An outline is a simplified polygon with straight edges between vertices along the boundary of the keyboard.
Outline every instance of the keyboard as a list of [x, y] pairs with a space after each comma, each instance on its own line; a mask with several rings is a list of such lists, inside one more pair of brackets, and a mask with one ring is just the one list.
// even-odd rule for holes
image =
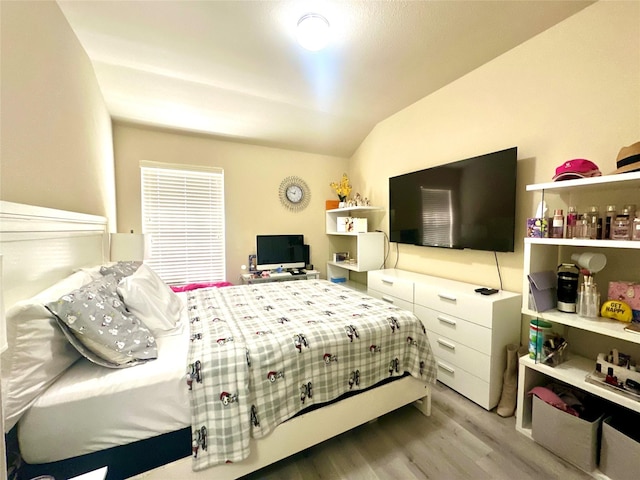
[[274, 272], [269, 275], [272, 278], [285, 277], [293, 275], [289, 272]]

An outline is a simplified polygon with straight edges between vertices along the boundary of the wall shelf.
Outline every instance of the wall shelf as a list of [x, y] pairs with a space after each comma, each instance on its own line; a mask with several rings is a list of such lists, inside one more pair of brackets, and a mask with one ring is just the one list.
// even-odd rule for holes
[[567, 180], [556, 182], [552, 182], [537, 184], [531, 184], [526, 186], [526, 191], [535, 191], [557, 193], [570, 190], [579, 189], [586, 192], [599, 191], [610, 191], [614, 188], [636, 188], [640, 187], [640, 172], [632, 172], [623, 174], [609, 175], [580, 179]]
[[[380, 269], [383, 265], [384, 259], [384, 232], [337, 232], [338, 217], [352, 217], [367, 218], [368, 228], [371, 228], [373, 215], [384, 210], [380, 207], [369, 206], [367, 207], [352, 207], [333, 209], [325, 211], [326, 234], [339, 240], [340, 236], [344, 238], [348, 249], [346, 249], [356, 261], [356, 263], [327, 261], [327, 279], [344, 277], [349, 285], [356, 282], [349, 282], [350, 272], [363, 272]], [[343, 251], [339, 249], [333, 251]]]

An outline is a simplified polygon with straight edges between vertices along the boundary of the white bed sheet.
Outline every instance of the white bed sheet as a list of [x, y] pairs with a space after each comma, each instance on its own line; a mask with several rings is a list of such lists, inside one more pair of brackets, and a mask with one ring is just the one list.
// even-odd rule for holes
[[[188, 312], [184, 307], [181, 312], [181, 328], [172, 335], [157, 337], [159, 355], [157, 359], [135, 367], [122, 369], [107, 369], [82, 359], [69, 368], [36, 402], [23, 416], [18, 425], [18, 438], [22, 455], [27, 463], [36, 464], [57, 461], [156, 436], [190, 426], [190, 410], [188, 392], [185, 381], [189, 340]], [[184, 305], [186, 293], [179, 293]]]

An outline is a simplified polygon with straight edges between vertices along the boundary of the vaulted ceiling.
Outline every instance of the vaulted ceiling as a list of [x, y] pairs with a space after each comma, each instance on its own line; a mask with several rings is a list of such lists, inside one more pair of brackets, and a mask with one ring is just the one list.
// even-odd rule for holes
[[[294, 0], [270, 1], [57, 1], [95, 67], [97, 79], [113, 119], [206, 134], [230, 140], [345, 157], [349, 158], [377, 123], [590, 5], [593, 1], [462, 1], [332, 1]], [[325, 50], [310, 53], [296, 44], [294, 31], [299, 18], [310, 11], [324, 15], [331, 25], [332, 39]]]

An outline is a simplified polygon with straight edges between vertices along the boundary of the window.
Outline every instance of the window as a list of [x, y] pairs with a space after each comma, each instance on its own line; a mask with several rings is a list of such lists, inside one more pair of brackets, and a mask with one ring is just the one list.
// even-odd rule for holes
[[161, 164], [150, 162], [141, 162], [142, 219], [143, 233], [150, 235], [151, 245], [146, 262], [167, 284], [186, 284], [190, 283], [224, 281], [225, 276], [224, 199], [224, 170], [217, 168], [189, 167]]

